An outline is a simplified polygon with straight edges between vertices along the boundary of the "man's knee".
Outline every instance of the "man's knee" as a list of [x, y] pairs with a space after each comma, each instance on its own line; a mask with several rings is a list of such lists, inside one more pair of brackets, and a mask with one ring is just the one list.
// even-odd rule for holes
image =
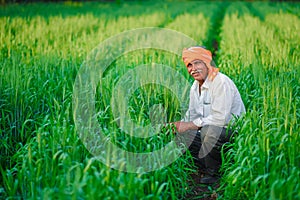
[[201, 130], [201, 138], [203, 142], [210, 141], [216, 142], [217, 140], [218, 144], [222, 143], [221, 144], [229, 142], [234, 132], [230, 129], [225, 129], [227, 128], [211, 125], [205, 125], [207, 126], [203, 126]]
[[211, 125], [207, 125], [207, 126], [202, 127], [201, 132], [201, 137], [202, 145], [199, 154], [200, 159], [201, 157], [203, 158], [209, 154], [218, 155], [215, 157], [219, 157], [219, 152], [221, 152], [222, 145], [228, 142], [226, 138], [225, 137], [226, 133], [226, 129], [225, 128]]

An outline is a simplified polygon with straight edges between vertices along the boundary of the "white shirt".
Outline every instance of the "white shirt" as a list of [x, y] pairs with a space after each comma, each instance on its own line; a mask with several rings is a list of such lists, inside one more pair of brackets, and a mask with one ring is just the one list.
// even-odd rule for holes
[[189, 108], [183, 120], [187, 122], [192, 121], [196, 126], [201, 127], [205, 125], [213, 125], [222, 127], [226, 127], [231, 119], [235, 116], [239, 116], [246, 111], [238, 90], [233, 82], [230, 78], [223, 74], [219, 72], [213, 81], [205, 80], [201, 87], [201, 95], [199, 92], [199, 82], [195, 80], [191, 88], [190, 93], [190, 97]]

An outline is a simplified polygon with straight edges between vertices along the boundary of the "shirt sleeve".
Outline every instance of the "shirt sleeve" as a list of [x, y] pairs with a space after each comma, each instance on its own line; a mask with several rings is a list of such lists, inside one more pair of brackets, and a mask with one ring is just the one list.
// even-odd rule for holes
[[195, 113], [195, 109], [194, 106], [196, 105], [195, 100], [196, 96], [195, 98], [195, 89], [196, 85], [194, 81], [194, 84], [192, 86], [190, 91], [189, 106], [184, 117], [181, 121], [188, 122], [192, 121], [199, 116], [197, 115], [199, 114]]
[[192, 121], [197, 127], [202, 127], [203, 125], [203, 121], [199, 118], [196, 119]]
[[203, 122], [202, 121], [202, 114], [196, 111], [196, 107], [199, 105], [196, 102], [197, 95], [199, 88], [196, 86], [199, 86], [198, 82], [196, 80], [191, 88], [190, 92], [190, 96], [189, 107], [183, 120], [182, 121], [188, 122], [192, 121], [197, 127], [201, 127]]

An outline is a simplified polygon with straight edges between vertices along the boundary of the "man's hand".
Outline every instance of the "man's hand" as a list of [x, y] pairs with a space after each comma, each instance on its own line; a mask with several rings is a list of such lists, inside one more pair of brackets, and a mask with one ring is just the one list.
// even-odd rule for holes
[[196, 130], [199, 128], [192, 122], [186, 122], [178, 121], [173, 123], [176, 127], [178, 133], [182, 133], [189, 130]]

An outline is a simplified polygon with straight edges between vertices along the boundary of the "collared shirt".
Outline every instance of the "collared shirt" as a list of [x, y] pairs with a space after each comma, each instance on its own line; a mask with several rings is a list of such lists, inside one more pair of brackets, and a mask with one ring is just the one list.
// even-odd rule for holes
[[246, 111], [239, 92], [236, 86], [230, 78], [223, 74], [219, 72], [213, 81], [205, 80], [201, 87], [201, 94], [199, 91], [199, 82], [195, 80], [191, 88], [190, 93], [190, 97], [189, 108], [183, 120], [187, 122], [192, 121], [196, 126], [201, 127], [205, 125], [213, 125], [222, 127], [226, 127], [233, 116], [239, 116]]

